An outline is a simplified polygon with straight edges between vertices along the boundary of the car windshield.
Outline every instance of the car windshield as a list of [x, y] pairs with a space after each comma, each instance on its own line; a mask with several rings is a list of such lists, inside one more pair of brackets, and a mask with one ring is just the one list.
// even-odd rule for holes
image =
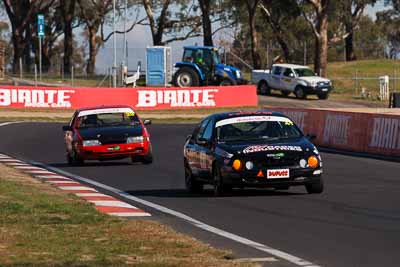
[[293, 69], [297, 76], [300, 77], [309, 77], [316, 76], [314, 72], [310, 69], [306, 68], [299, 68], [297, 69]]
[[125, 126], [131, 126], [140, 124], [139, 118], [137, 116], [134, 112], [120, 112], [116, 113], [108, 113], [94, 114], [90, 114], [83, 116], [77, 117], [75, 124], [75, 128], [88, 128], [107, 127], [118, 126], [116, 127]]
[[233, 142], [253, 140], [269, 140], [301, 137], [302, 134], [295, 124], [288, 118], [276, 116], [250, 116], [246, 117], [239, 117], [222, 120], [216, 123], [217, 140], [220, 142]]

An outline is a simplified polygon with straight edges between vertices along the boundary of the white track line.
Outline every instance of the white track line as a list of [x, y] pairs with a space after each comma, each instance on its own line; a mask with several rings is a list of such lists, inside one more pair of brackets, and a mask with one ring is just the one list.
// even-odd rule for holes
[[69, 173], [60, 169], [52, 167], [47, 165], [34, 162], [33, 165], [41, 165], [48, 169], [94, 186], [104, 189], [125, 198], [136, 202], [162, 212], [179, 218], [199, 228], [237, 242], [253, 248], [257, 250], [265, 252], [299, 266], [306, 267], [321, 267], [301, 258], [271, 247], [223, 230], [212, 226], [195, 219], [182, 213], [131, 195], [123, 191], [83, 177]]

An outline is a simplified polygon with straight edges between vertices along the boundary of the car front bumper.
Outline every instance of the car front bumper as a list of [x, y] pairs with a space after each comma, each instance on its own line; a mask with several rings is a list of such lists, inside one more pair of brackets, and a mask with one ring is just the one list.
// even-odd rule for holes
[[99, 160], [116, 159], [129, 157], [142, 156], [147, 155], [149, 151], [150, 142], [144, 142], [142, 143], [118, 144], [103, 145], [97, 146], [78, 146], [76, 150], [80, 158], [87, 160]]
[[242, 171], [236, 172], [230, 167], [226, 166], [221, 169], [221, 172], [224, 183], [225, 183], [234, 187], [267, 187], [290, 186], [298, 186], [316, 182], [321, 179], [323, 172], [321, 168], [314, 169], [306, 168], [291, 168], [283, 167], [280, 169], [289, 169], [290, 177], [288, 178], [267, 178], [266, 174], [268, 169], [262, 169], [263, 175], [262, 177], [256, 177], [259, 170], [255, 171]]
[[309, 86], [305, 87], [305, 90], [307, 94], [314, 94], [329, 93], [331, 92], [333, 88], [332, 85], [328, 85], [330, 86], [318, 86], [312, 87], [314, 86]]

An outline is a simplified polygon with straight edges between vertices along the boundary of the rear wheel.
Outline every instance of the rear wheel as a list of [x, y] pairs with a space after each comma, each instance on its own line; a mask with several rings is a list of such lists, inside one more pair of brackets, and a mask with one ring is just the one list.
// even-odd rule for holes
[[302, 86], [297, 86], [295, 90], [295, 94], [298, 99], [306, 99], [307, 96], [305, 90]]
[[317, 95], [319, 99], [324, 100], [328, 99], [328, 93], [326, 92], [322, 92], [324, 93], [318, 93]]
[[186, 67], [182, 67], [184, 68], [179, 69], [175, 75], [174, 74], [173, 84], [176, 86], [180, 87], [184, 87], [199, 86], [199, 78], [197, 73], [192, 68]]
[[185, 163], [185, 185], [187, 190], [192, 193], [199, 193], [203, 191], [203, 184], [197, 181], [196, 180], [193, 176], [191, 169]]
[[323, 192], [324, 190], [324, 184], [322, 178], [319, 179], [319, 180], [305, 185], [306, 189], [309, 194], [319, 194]]
[[259, 94], [264, 95], [270, 95], [271, 93], [271, 89], [267, 83], [268, 82], [262, 81], [258, 84], [257, 90], [258, 89]]

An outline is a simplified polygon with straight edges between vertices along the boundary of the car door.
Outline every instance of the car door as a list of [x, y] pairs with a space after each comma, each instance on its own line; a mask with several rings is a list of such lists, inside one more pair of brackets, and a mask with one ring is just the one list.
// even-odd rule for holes
[[271, 77], [271, 82], [270, 80], [269, 86], [275, 89], [280, 89], [280, 83], [282, 67], [276, 66], [274, 66], [272, 70]]
[[213, 146], [214, 126], [214, 120], [209, 120], [205, 127], [203, 132], [198, 137], [197, 143], [199, 152], [199, 177], [206, 180], [210, 179], [212, 174], [212, 163], [214, 159], [213, 151], [212, 150]]
[[282, 90], [289, 91], [294, 91], [295, 84], [296, 82], [295, 75], [291, 68], [284, 68], [282, 73], [281, 86]]
[[200, 123], [195, 129], [192, 134], [185, 147], [185, 156], [188, 164], [192, 172], [192, 174], [198, 177], [200, 172], [200, 151], [202, 148], [198, 145], [200, 136], [202, 136], [205, 130], [205, 128], [210, 120], [206, 119]]

